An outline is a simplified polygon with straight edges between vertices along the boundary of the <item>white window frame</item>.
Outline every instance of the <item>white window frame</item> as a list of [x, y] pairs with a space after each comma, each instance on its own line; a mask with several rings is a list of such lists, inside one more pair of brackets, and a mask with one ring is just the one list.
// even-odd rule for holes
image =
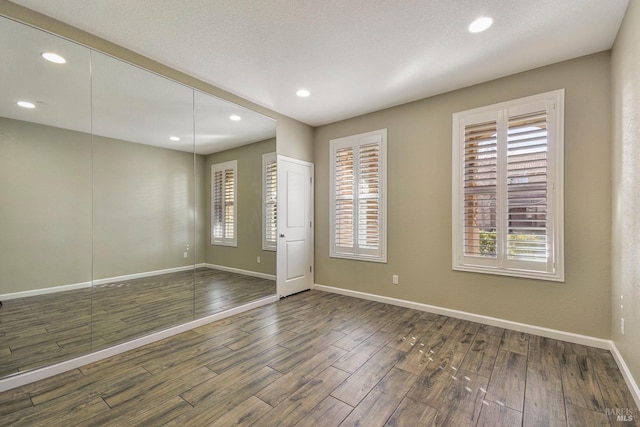
[[[453, 114], [452, 175], [452, 232], [453, 266], [454, 270], [564, 282], [564, 89], [558, 90]], [[517, 112], [526, 110], [535, 106], [546, 105], [547, 115], [547, 243], [547, 262], [515, 261], [507, 259], [505, 245], [498, 238], [496, 258], [490, 259], [484, 257], [464, 255], [464, 154], [465, 126], [489, 120], [497, 119], [498, 125], [498, 157], [506, 155], [506, 148], [499, 148], [506, 143], [507, 132], [505, 123], [508, 119], [509, 111]], [[503, 239], [507, 239], [508, 216], [505, 212], [507, 179], [505, 170], [500, 168], [498, 159], [498, 190], [497, 228], [502, 231]]]
[[[271, 208], [277, 208], [277, 201], [267, 193], [267, 181], [268, 165], [272, 163], [277, 164], [277, 159], [275, 151], [270, 153], [263, 154], [262, 159], [262, 250], [276, 251], [277, 244], [277, 218], [273, 218], [276, 220], [272, 224], [267, 224], [269, 220], [267, 213]], [[268, 239], [267, 232], [269, 225], [271, 225], [272, 229], [276, 230], [276, 234], [272, 240]], [[277, 192], [277, 185], [272, 191]]]
[[[238, 192], [237, 194], [238, 184], [237, 160], [233, 160], [228, 162], [213, 164], [211, 167], [211, 244], [213, 245], [230, 246], [237, 247], [237, 224], [238, 206], [237, 202], [238, 198]], [[215, 193], [215, 173], [219, 171], [224, 172], [228, 170], [233, 170], [233, 175], [234, 179], [233, 186], [233, 236], [231, 237], [224, 236], [220, 237], [216, 237], [214, 234], [215, 220], [215, 204], [216, 200]], [[224, 206], [222, 211], [225, 212]], [[226, 222], [226, 218], [223, 222]]]
[[[387, 197], [386, 193], [387, 187], [387, 129], [378, 130], [331, 140], [330, 145], [330, 257], [386, 263], [387, 259]], [[379, 143], [380, 168], [379, 185], [379, 246], [377, 250], [362, 248], [358, 247], [358, 238], [357, 221], [354, 219], [354, 237], [353, 248], [340, 247], [336, 245], [336, 155], [337, 149], [348, 148], [353, 148], [355, 152], [361, 145], [373, 143]], [[354, 210], [357, 210], [358, 191], [354, 191]], [[356, 171], [356, 176], [360, 172]]]

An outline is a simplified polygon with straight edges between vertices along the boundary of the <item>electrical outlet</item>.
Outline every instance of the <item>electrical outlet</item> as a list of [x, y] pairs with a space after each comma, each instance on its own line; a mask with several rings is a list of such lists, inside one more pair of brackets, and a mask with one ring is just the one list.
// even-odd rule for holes
[[188, 257], [188, 253], [186, 252], [184, 252], [184, 258], [187, 258]]
[[399, 276], [397, 275], [393, 275], [392, 277], [392, 281], [393, 285], [398, 285], [399, 283]]
[[261, 263], [261, 259], [259, 255], [257, 258], [257, 263]]
[[621, 317], [621, 334], [624, 335], [625, 333], [625, 327], [624, 318]]

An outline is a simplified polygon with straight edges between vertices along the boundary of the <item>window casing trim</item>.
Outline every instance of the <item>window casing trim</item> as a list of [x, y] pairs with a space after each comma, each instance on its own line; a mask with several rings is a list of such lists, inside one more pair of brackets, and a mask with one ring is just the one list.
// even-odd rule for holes
[[[237, 160], [234, 160], [211, 165], [211, 245], [238, 247], [237, 246], [237, 222], [238, 206], [237, 202], [238, 198], [237, 192], [238, 186], [238, 173]], [[233, 237], [215, 237], [214, 226], [215, 228], [215, 210], [216, 206], [215, 187], [215, 176], [216, 172], [224, 172], [228, 170], [233, 170]], [[222, 204], [223, 202], [222, 211], [225, 212], [224, 188], [223, 184]]]
[[[330, 140], [330, 253], [330, 257], [383, 263], [387, 263], [387, 140], [387, 128], [374, 131]], [[375, 250], [357, 247], [358, 232], [354, 230], [354, 247], [349, 249], [336, 244], [336, 150], [347, 147], [355, 149], [362, 145], [369, 144], [377, 142], [379, 147], [379, 163], [380, 167], [379, 182], [379, 248]]]
[[[453, 270], [509, 276], [552, 281], [564, 282], [564, 98], [564, 89], [553, 91], [453, 114], [452, 133], [452, 196], [452, 260]], [[502, 209], [496, 209], [498, 227], [502, 230], [503, 238], [497, 240], [498, 254], [497, 260], [478, 256], [465, 255], [463, 238], [464, 234], [465, 217], [462, 213], [465, 207], [463, 190], [465, 149], [464, 145], [465, 125], [494, 120], [499, 124], [497, 135], [499, 141], [507, 141], [507, 129], [503, 124], [522, 111], [530, 111], [533, 104], [545, 105], [548, 114], [547, 127], [548, 172], [547, 181], [547, 201], [548, 249], [550, 256], [546, 263], [538, 263], [538, 269], [534, 262], [507, 260], [505, 245], [508, 236], [506, 232], [509, 214]], [[507, 186], [506, 170], [498, 167], [497, 174], [499, 196], [505, 199]], [[507, 150], [501, 147], [498, 142], [498, 150]]]

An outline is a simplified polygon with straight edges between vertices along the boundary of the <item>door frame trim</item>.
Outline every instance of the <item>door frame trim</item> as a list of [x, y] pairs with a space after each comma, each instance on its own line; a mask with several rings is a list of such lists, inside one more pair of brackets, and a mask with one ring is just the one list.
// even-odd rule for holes
[[[311, 179], [310, 188], [310, 218], [311, 224], [309, 242], [309, 258], [308, 260], [312, 270], [310, 276], [310, 289], [313, 288], [315, 281], [315, 191], [315, 163], [277, 154], [277, 164], [282, 160], [292, 163], [310, 167], [310, 175]], [[281, 291], [280, 286], [284, 272], [280, 272], [278, 268], [276, 268], [276, 291], [278, 298], [283, 298]], [[276, 256], [277, 257], [276, 264], [277, 266], [279, 263], [279, 257], [284, 256], [283, 251], [277, 251]], [[281, 209], [280, 194], [278, 194], [278, 211]], [[276, 234], [280, 235], [280, 230], [278, 229]], [[279, 219], [282, 216], [278, 215]]]

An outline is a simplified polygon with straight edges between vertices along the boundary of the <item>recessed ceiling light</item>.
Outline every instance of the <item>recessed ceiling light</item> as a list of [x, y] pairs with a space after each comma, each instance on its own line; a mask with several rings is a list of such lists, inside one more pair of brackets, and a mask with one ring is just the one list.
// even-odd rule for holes
[[62, 64], [66, 63], [66, 59], [63, 57], [55, 53], [51, 52], [44, 52], [46, 53], [42, 53], [42, 57], [47, 60], [54, 63], [58, 64]]
[[21, 101], [17, 102], [17, 104], [18, 106], [29, 109], [33, 109], [35, 108], [35, 104], [32, 103], [27, 101]]
[[171, 136], [168, 138], [172, 141], [180, 141], [180, 138], [176, 136]]
[[473, 33], [478, 33], [484, 31], [490, 27], [493, 23], [493, 19], [490, 17], [480, 17], [474, 21], [469, 25], [468, 30]]
[[299, 89], [296, 93], [297, 96], [302, 97], [306, 97], [310, 96], [310, 92], [308, 90], [304, 89]]
[[240, 121], [241, 119], [241, 117], [237, 115], [233, 115], [229, 116], [229, 119], [235, 121]]

